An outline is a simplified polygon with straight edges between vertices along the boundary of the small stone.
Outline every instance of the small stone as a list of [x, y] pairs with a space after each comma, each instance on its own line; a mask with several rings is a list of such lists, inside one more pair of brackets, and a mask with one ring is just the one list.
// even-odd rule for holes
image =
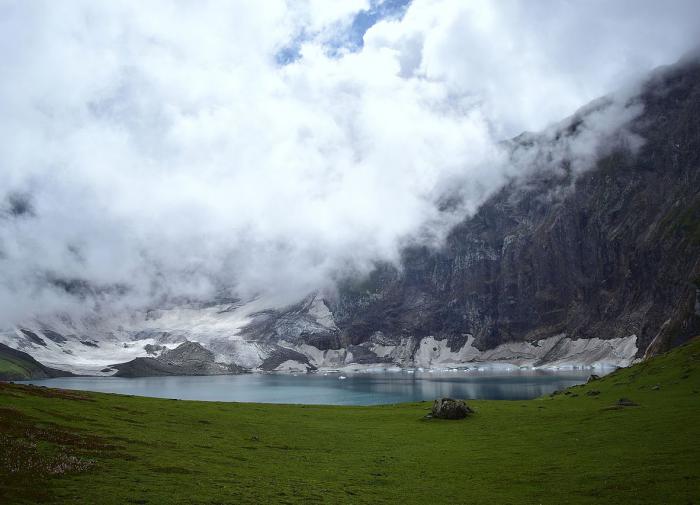
[[637, 403], [629, 399], [625, 398], [621, 398], [617, 401], [617, 405], [620, 406], [626, 407], [633, 406], [640, 406]]
[[587, 396], [596, 396], [600, 394], [600, 391], [596, 390], [591, 390], [586, 393]]
[[660, 389], [660, 385], [658, 384], [657, 384], [655, 385], [650, 389], [657, 391], [655, 390], [658, 390]]

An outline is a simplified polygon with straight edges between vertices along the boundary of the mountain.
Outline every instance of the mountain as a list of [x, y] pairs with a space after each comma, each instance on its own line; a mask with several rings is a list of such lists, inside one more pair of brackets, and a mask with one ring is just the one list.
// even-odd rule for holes
[[138, 357], [128, 362], [114, 365], [108, 368], [117, 369], [115, 376], [126, 377], [161, 376], [170, 375], [225, 375], [242, 373], [246, 370], [234, 364], [216, 363], [215, 354], [206, 349], [199, 343], [186, 341], [171, 350], [165, 349], [157, 358], [147, 357]]
[[[378, 267], [366, 281], [348, 282], [331, 308], [343, 342], [354, 346], [375, 338], [395, 344], [407, 337], [435, 336], [455, 352], [473, 335], [472, 345], [483, 351], [511, 341], [534, 341], [562, 333], [573, 339], [611, 339], [635, 336], [640, 355], [651, 345], [655, 353], [681, 341], [699, 329], [700, 283], [700, 65], [687, 63], [658, 71], [645, 85], [639, 99], [645, 111], [626, 128], [645, 142], [636, 154], [621, 145], [599, 159], [593, 169], [576, 175], [568, 165], [542, 167], [525, 182], [513, 181], [451, 232], [445, 247], [434, 252], [423, 246], [405, 249], [400, 269], [389, 265]], [[561, 135], [576, 136], [586, 117], [575, 116], [563, 126]], [[539, 141], [525, 136], [513, 142], [518, 143]]]
[[75, 321], [64, 316], [28, 322], [0, 334], [0, 341], [27, 352], [44, 362], [82, 372], [110, 374], [172, 373], [167, 356], [180, 344], [191, 342], [183, 350], [201, 358], [203, 350], [210, 353], [197, 370], [232, 374], [242, 369], [305, 371], [321, 368], [392, 366], [444, 367], [476, 362], [522, 366], [625, 366], [645, 355], [661, 352], [700, 332], [700, 62], [690, 59], [655, 72], [637, 94], [627, 100], [640, 110], [614, 131], [606, 133], [604, 145], [583, 169], [574, 146], [585, 141], [596, 121], [616, 113], [614, 97], [602, 98], [542, 134], [524, 134], [504, 144], [516, 164], [530, 159], [522, 171], [451, 232], [440, 249], [417, 245], [404, 248], [399, 265], [380, 264], [365, 278], [343, 278], [333, 294], [313, 293], [289, 306], [266, 297], [173, 305], [123, 317], [112, 316]]
[[38, 362], [28, 354], [11, 348], [3, 344], [0, 344], [0, 380], [4, 381], [38, 379], [71, 376], [73, 373], [47, 367]]

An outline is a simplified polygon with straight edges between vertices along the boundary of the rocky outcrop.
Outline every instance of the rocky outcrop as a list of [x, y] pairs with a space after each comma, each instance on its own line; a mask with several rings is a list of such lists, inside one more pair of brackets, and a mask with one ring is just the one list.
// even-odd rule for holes
[[311, 364], [307, 356], [295, 350], [287, 348], [277, 347], [259, 366], [260, 370], [267, 371], [309, 371], [316, 370], [315, 366]]
[[139, 377], [177, 375], [227, 375], [244, 373], [246, 370], [234, 364], [216, 363], [214, 354], [203, 347], [199, 343], [186, 341], [174, 349], [163, 352], [158, 358], [139, 357], [127, 362], [110, 366], [118, 371], [113, 375], [120, 377]]
[[47, 343], [34, 332], [30, 330], [24, 328], [20, 328], [20, 332], [29, 340], [33, 343], [39, 345], [46, 347]]
[[180, 375], [190, 375], [181, 371], [179, 367], [166, 363], [154, 358], [143, 357], [139, 357], [124, 363], [111, 365], [109, 368], [117, 370], [114, 376], [119, 377], [146, 377], [157, 376]]
[[270, 309], [251, 314], [251, 320], [244, 329], [244, 333], [248, 339], [272, 343], [276, 343], [280, 340], [284, 340], [292, 344], [307, 344], [321, 350], [336, 349], [340, 347], [339, 332], [332, 314], [323, 298], [314, 293], [298, 303], [281, 309]]
[[198, 342], [194, 342], [186, 341], [173, 349], [164, 351], [157, 359], [174, 365], [187, 366], [192, 363], [213, 363], [215, 359], [214, 353], [206, 349]]
[[449, 398], [441, 398], [434, 401], [431, 411], [431, 418], [454, 420], [462, 419], [473, 413], [473, 410], [467, 406], [465, 402], [461, 400], [457, 400]]

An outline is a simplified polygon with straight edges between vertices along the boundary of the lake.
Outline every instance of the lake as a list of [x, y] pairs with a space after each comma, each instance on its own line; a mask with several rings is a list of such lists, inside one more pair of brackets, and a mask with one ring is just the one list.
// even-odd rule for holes
[[468, 399], [492, 399], [521, 400], [534, 398], [586, 381], [591, 372], [587, 370], [547, 371], [517, 369], [509, 372], [498, 371], [406, 372], [380, 372], [347, 374], [323, 373], [293, 375], [283, 374], [251, 374], [228, 376], [202, 376], [127, 378], [105, 377], [75, 377], [28, 381], [28, 383], [50, 387], [164, 398], [210, 401], [344, 405], [369, 405], [432, 400], [439, 397], [450, 397]]

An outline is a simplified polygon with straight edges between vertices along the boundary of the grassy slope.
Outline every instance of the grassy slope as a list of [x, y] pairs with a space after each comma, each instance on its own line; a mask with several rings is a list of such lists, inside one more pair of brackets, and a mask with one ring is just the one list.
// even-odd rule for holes
[[16, 377], [16, 380], [23, 378], [28, 378], [29, 375], [26, 369], [14, 360], [8, 358], [0, 357], [0, 376]]
[[13, 353], [8, 352], [0, 344], [0, 380], [19, 380], [31, 378], [34, 372], [38, 369], [36, 364]]
[[51, 377], [69, 376], [73, 374], [68, 372], [48, 367], [35, 360], [33, 357], [26, 353], [9, 347], [0, 343], [0, 380], [21, 380]]
[[[373, 407], [334, 407], [186, 402], [102, 394], [72, 393], [13, 385], [0, 386], [0, 503], [51, 501], [66, 503], [356, 503], [694, 503], [700, 498], [700, 338], [666, 355], [558, 395], [530, 401], [472, 401], [478, 413], [464, 421], [421, 420], [429, 403]], [[636, 401], [639, 407], [609, 408], [622, 396]], [[599, 389], [599, 396], [585, 394]]]

